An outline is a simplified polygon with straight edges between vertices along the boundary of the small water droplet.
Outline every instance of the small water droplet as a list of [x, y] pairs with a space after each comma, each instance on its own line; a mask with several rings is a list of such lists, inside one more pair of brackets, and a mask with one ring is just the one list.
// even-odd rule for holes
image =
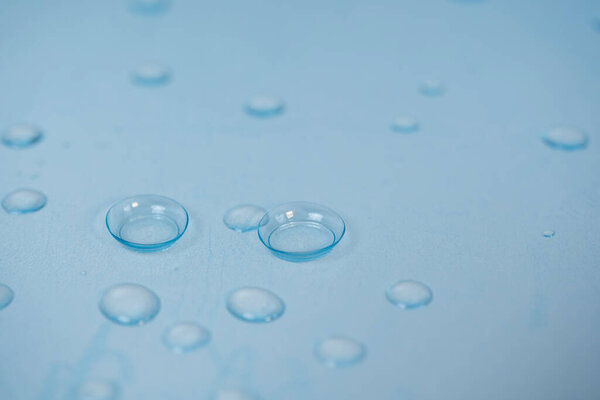
[[315, 347], [315, 355], [321, 363], [328, 367], [337, 368], [349, 366], [357, 363], [363, 360], [366, 354], [365, 347], [360, 343], [352, 339], [342, 336], [335, 336], [319, 341]]
[[163, 343], [170, 349], [175, 352], [180, 354], [190, 352], [206, 345], [209, 343], [211, 336], [210, 332], [203, 327], [193, 322], [180, 322], [167, 328], [163, 335]]
[[87, 271], [83, 270], [85, 271], [81, 271], [80, 274], [80, 275], [85, 276], [87, 275]]
[[546, 230], [543, 232], [543, 236], [547, 238], [551, 238], [551, 237], [555, 236], [555, 232], [552, 230]]
[[130, 5], [131, 11], [137, 14], [142, 15], [159, 15], [164, 13], [168, 10], [170, 5], [168, 0], [130, 0]]
[[81, 384], [77, 389], [75, 395], [75, 400], [116, 400], [119, 398], [120, 392], [119, 388], [116, 383], [106, 381], [94, 380], [90, 380]]
[[26, 148], [40, 141], [43, 137], [43, 133], [41, 129], [33, 125], [25, 124], [16, 124], [18, 125], [13, 125], [4, 130], [2, 137], [2, 141], [6, 146], [16, 148]]
[[104, 292], [99, 304], [99, 308], [103, 315], [111, 321], [121, 325], [141, 325], [150, 321], [157, 315], [160, 309], [160, 299], [156, 294], [146, 287], [136, 284], [120, 284], [111, 287]]
[[257, 229], [260, 222], [266, 211], [264, 208], [255, 205], [245, 204], [230, 208], [225, 214], [223, 218], [223, 222], [229, 229], [240, 232], [244, 232]]
[[45, 195], [37, 190], [29, 189], [18, 189], [6, 195], [2, 201], [2, 206], [6, 212], [13, 214], [23, 214], [37, 211], [43, 208], [47, 204], [47, 199]]
[[569, 151], [582, 149], [586, 147], [588, 142], [588, 138], [587, 135], [577, 129], [566, 126], [558, 126], [549, 130], [543, 134], [542, 139], [545, 144], [552, 148]]
[[255, 287], [246, 287], [237, 290], [231, 293], [227, 301], [227, 309], [232, 315], [246, 322], [263, 323], [275, 321], [282, 316], [285, 310], [285, 305], [282, 299], [273, 293], [267, 290]]
[[257, 400], [258, 398], [251, 394], [245, 391], [238, 389], [220, 389], [217, 393], [213, 398], [215, 400]]
[[600, 33], [600, 18], [594, 18], [596, 19], [592, 20], [592, 27], [596, 32]]
[[12, 289], [8, 286], [0, 283], [0, 310], [1, 310], [5, 308], [13, 301], [14, 297], [14, 293]]
[[133, 82], [140, 86], [147, 86], [147, 87], [164, 85], [170, 81], [171, 74], [169, 68], [161, 64], [152, 62], [147, 62], [140, 65], [133, 73]]
[[433, 79], [429, 79], [422, 82], [419, 87], [419, 90], [422, 95], [429, 97], [435, 97], [443, 95], [445, 92], [445, 86], [441, 81]]
[[246, 107], [247, 113], [253, 116], [258, 117], [270, 117], [278, 115], [283, 113], [285, 106], [283, 100], [277, 97], [273, 96], [263, 95], [258, 95], [260, 96], [255, 96], [250, 99]]
[[407, 115], [403, 115], [395, 119], [392, 124], [391, 129], [396, 132], [403, 133], [413, 133], [419, 131], [419, 124], [417, 120], [413, 117]]
[[430, 288], [422, 283], [410, 280], [403, 280], [395, 283], [387, 289], [386, 296], [391, 303], [403, 309], [412, 309], [428, 305], [432, 300], [433, 294]]

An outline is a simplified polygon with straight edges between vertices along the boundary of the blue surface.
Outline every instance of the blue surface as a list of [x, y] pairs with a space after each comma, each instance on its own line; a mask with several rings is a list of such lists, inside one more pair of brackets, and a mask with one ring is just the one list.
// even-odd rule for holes
[[[0, 281], [15, 290], [14, 302], [0, 312], [0, 399], [64, 399], [73, 386], [89, 378], [115, 380], [121, 388], [122, 399], [206, 399], [221, 386], [239, 386], [268, 399], [599, 399], [600, 256], [600, 136], [600, 35], [592, 23], [600, 14], [600, 4], [592, 0], [485, 1], [475, 5], [444, 0], [369, 2], [204, 2], [177, 0], [164, 16], [135, 16], [124, 1], [42, 1], [4, 0], [0, 4], [0, 124], [35, 123], [45, 130], [44, 140], [26, 151], [0, 147], [0, 197], [21, 186], [39, 189], [49, 197], [43, 210], [23, 217], [0, 212]], [[293, 200], [307, 200], [331, 206], [347, 221], [347, 235], [330, 254], [313, 262], [292, 265], [273, 256], [253, 234], [234, 233], [221, 223], [224, 211], [243, 202], [267, 207]], [[137, 193], [159, 193], [181, 202], [191, 214], [187, 233], [168, 251], [144, 255], [124, 248], [105, 229], [103, 218], [111, 203]], [[107, 286], [136, 281], [159, 294], [163, 310], [144, 327], [122, 327], [109, 323], [98, 310], [98, 299]], [[260, 286], [276, 292], [286, 303], [286, 314], [272, 324], [256, 326], [234, 319], [225, 308], [225, 294], [241, 286]], [[337, 334], [355, 338], [368, 348], [364, 362], [343, 370], [323, 368], [311, 351], [317, 339]], [[163, 329], [180, 320], [194, 320], [213, 332], [209, 346], [187, 355], [174, 354], [161, 344]], [[432, 304], [419, 310], [403, 311], [386, 302], [385, 288], [403, 278], [424, 282], [435, 292]], [[587, 149], [565, 153], [545, 146], [539, 136], [557, 123], [575, 126], [590, 134]], [[164, 63], [173, 71], [172, 80], [163, 87], [141, 88], [130, 83], [131, 72], [146, 59]], [[263, 92], [281, 96], [287, 105], [284, 115], [268, 120], [249, 117], [243, 109], [249, 97]], [[421, 128], [415, 135], [399, 135], [390, 131], [390, 122], [403, 113], [416, 116]], [[440, 79], [447, 91], [431, 99], [418, 93], [421, 81]], [[557, 232], [551, 239], [541, 235], [548, 228]]]

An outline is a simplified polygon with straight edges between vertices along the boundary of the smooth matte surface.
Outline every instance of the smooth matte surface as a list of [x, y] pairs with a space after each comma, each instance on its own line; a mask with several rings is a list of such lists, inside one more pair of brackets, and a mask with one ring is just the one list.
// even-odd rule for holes
[[[0, 281], [15, 290], [14, 302], [0, 312], [0, 399], [63, 400], [65, 391], [88, 378], [119, 383], [122, 399], [206, 399], [222, 386], [239, 388], [267, 399], [431, 399], [591, 399], [600, 397], [599, 293], [600, 215], [600, 34], [591, 24], [600, 14], [600, 4], [593, 0], [491, 0], [469, 5], [445, 0], [380, 1], [208, 3], [189, 0], [174, 0], [165, 16], [138, 17], [129, 11], [127, 1], [2, 0], [0, 6], [0, 124], [33, 123], [44, 129], [44, 141], [21, 152], [0, 146], [0, 197], [18, 187], [35, 187], [48, 195], [48, 205], [39, 212], [23, 216], [0, 214]], [[249, 202], [268, 208], [295, 199], [326, 204], [343, 215], [349, 228], [343, 241], [326, 257], [304, 264], [290, 264], [271, 255], [253, 234], [234, 233], [222, 224], [222, 215], [230, 205]], [[103, 219], [110, 204], [132, 193], [157, 193], [179, 200], [190, 213], [190, 228], [175, 246], [164, 252], [143, 255], [120, 246], [107, 232]], [[143, 327], [127, 328], [108, 323], [96, 307], [103, 289], [120, 282], [135, 282], [151, 288], [161, 297], [161, 314]], [[287, 304], [285, 317], [269, 325], [246, 324], [230, 316], [225, 307], [226, 293], [243, 286], [260, 286], [276, 292]], [[368, 355], [364, 362], [340, 371], [323, 367], [313, 355], [315, 341], [331, 335], [348, 335], [366, 346]], [[195, 320], [213, 332], [208, 348], [181, 357], [161, 344], [163, 330], [178, 320]], [[417, 279], [432, 288], [435, 300], [426, 308], [404, 312], [386, 301], [385, 288], [399, 279]], [[575, 153], [551, 149], [539, 139], [547, 128], [565, 124], [589, 133], [588, 147]], [[167, 64], [174, 74], [168, 85], [148, 89], [132, 85], [130, 71], [147, 59]], [[246, 100], [258, 93], [276, 93], [287, 103], [284, 114], [272, 119], [255, 119], [245, 113]], [[390, 121], [407, 112], [421, 123], [417, 134], [400, 136], [389, 130]], [[431, 99], [418, 93], [419, 83], [431, 77], [443, 81], [446, 92]], [[545, 229], [557, 231], [553, 238], [542, 237]]]

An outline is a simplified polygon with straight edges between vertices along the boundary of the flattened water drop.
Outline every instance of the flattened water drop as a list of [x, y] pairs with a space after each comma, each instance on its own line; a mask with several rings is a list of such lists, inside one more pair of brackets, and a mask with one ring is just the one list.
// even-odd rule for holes
[[128, 326], [137, 325], [141, 325], [150, 321], [157, 315], [160, 309], [160, 299], [155, 293], [141, 285], [128, 283], [113, 286], [106, 290], [102, 296], [99, 305], [99, 309], [106, 318], [115, 323]]
[[345, 367], [356, 364], [363, 360], [366, 354], [366, 349], [362, 344], [352, 339], [342, 336], [335, 336], [319, 341], [315, 347], [315, 357], [324, 365], [331, 368], [338, 368]]
[[579, 150], [585, 148], [588, 142], [588, 136], [576, 128], [565, 126], [557, 126], [550, 129], [543, 134], [542, 139], [545, 144], [552, 148], [566, 151]]
[[229, 296], [227, 302], [227, 308], [230, 313], [237, 318], [245, 322], [262, 323], [273, 322], [282, 316], [285, 310], [285, 305], [282, 299], [270, 291], [261, 288], [253, 287], [245, 287], [232, 292]]
[[168, 0], [130, 0], [130, 7], [131, 11], [137, 14], [142, 15], [159, 15], [164, 13], [168, 10], [170, 5]]
[[229, 209], [225, 214], [223, 218], [223, 222], [229, 229], [240, 232], [244, 232], [257, 229], [260, 222], [266, 211], [264, 208], [250, 204], [243, 204]]
[[248, 392], [238, 389], [220, 389], [213, 398], [215, 400], [258, 400], [258, 398]]
[[164, 345], [174, 352], [182, 354], [190, 352], [206, 345], [209, 343], [211, 336], [210, 332], [205, 328], [194, 322], [179, 322], [167, 328], [162, 337]]
[[2, 201], [2, 206], [6, 212], [13, 214], [22, 214], [35, 212], [43, 208], [47, 204], [47, 199], [45, 195], [37, 190], [29, 189], [18, 189], [6, 195]]
[[26, 148], [40, 141], [43, 137], [43, 133], [41, 129], [33, 125], [27, 124], [17, 124], [6, 128], [2, 134], [2, 141], [6, 146], [16, 148]]
[[437, 97], [443, 95], [445, 92], [445, 88], [444, 84], [440, 81], [435, 79], [429, 79], [422, 82], [419, 87], [419, 90], [422, 95], [429, 97]]
[[14, 298], [14, 293], [12, 289], [8, 286], [0, 283], [0, 310], [4, 309], [5, 308], [9, 305], [10, 305]]
[[392, 124], [391, 127], [392, 130], [399, 133], [413, 133], [419, 131], [419, 123], [413, 116], [404, 115], [395, 119]]
[[248, 102], [246, 106], [247, 113], [253, 116], [258, 117], [271, 117], [282, 114], [285, 108], [283, 100], [275, 96], [265, 95], [259, 95], [251, 98]]
[[116, 400], [119, 398], [120, 392], [118, 385], [113, 382], [97, 380], [90, 380], [81, 384], [77, 389], [75, 393], [75, 400]]
[[394, 305], [404, 309], [413, 309], [428, 305], [432, 300], [433, 294], [430, 288], [424, 284], [420, 282], [409, 280], [404, 280], [395, 283], [387, 289], [386, 294], [388, 300]]
[[543, 232], [543, 236], [547, 238], [551, 238], [551, 237], [555, 236], [555, 232], [552, 230], [546, 230]]
[[140, 86], [152, 87], [164, 85], [170, 81], [171, 74], [169, 68], [161, 64], [153, 62], [146, 62], [137, 67], [133, 74], [132, 79], [134, 83]]

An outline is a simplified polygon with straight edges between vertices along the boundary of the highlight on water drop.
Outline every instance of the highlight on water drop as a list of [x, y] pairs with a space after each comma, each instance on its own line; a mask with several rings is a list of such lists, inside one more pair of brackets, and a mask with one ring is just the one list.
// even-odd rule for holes
[[423, 95], [427, 97], [438, 97], [444, 94], [446, 90], [444, 85], [441, 81], [434, 79], [427, 79], [422, 82], [419, 86], [419, 92]]
[[39, 127], [29, 124], [16, 124], [8, 127], [2, 133], [2, 143], [8, 147], [17, 148], [27, 148], [39, 142], [43, 136], [43, 132]]
[[543, 236], [547, 238], [551, 238], [551, 237], [555, 236], [555, 231], [551, 230], [546, 230], [543, 232]]
[[99, 304], [99, 308], [101, 312], [106, 318], [115, 323], [126, 326], [142, 325], [152, 320], [158, 313], [160, 309], [160, 299], [153, 291], [141, 285], [130, 283], [114, 285], [107, 289], [102, 296]]
[[567, 126], [556, 126], [543, 133], [542, 137], [542, 141], [548, 146], [555, 149], [567, 151], [571, 151], [584, 149], [588, 143], [588, 139], [587, 135], [578, 129]]
[[202, 326], [194, 322], [184, 321], [183, 322], [179, 322], [167, 328], [163, 334], [162, 339], [165, 346], [174, 352], [181, 354], [193, 351], [205, 346], [210, 342], [211, 336], [210, 332]]
[[4, 284], [0, 283], [0, 310], [2, 310], [11, 304], [14, 298], [14, 293], [12, 289], [8, 286]]
[[38, 211], [46, 205], [47, 199], [43, 193], [34, 189], [22, 188], [23, 189], [18, 189], [6, 195], [2, 201], [2, 207], [7, 213], [14, 214], [25, 214]]
[[145, 62], [138, 66], [132, 73], [132, 82], [139, 86], [150, 87], [155, 87], [164, 85], [170, 82], [171, 78], [171, 72], [169, 68], [162, 64], [154, 62]]
[[433, 300], [433, 293], [430, 288], [421, 282], [410, 280], [403, 280], [395, 283], [388, 288], [386, 292], [386, 296], [390, 303], [402, 309], [414, 309], [428, 305]]
[[231, 293], [227, 300], [227, 309], [231, 314], [242, 321], [256, 323], [265, 323], [272, 322], [280, 318], [283, 314], [285, 310], [285, 305], [282, 299], [275, 294], [265, 289], [254, 287], [245, 287], [236, 290]]
[[235, 388], [224, 388], [218, 390], [215, 395], [211, 397], [211, 400], [259, 400], [259, 398], [250, 392]]
[[278, 97], [270, 95], [258, 95], [251, 98], [246, 105], [246, 111], [249, 115], [262, 118], [273, 117], [279, 115], [283, 113], [285, 107], [284, 103], [282, 99]]
[[75, 400], [118, 400], [120, 397], [120, 387], [115, 383], [110, 381], [98, 380], [89, 380], [84, 382], [76, 388], [74, 395]]
[[392, 122], [391, 127], [392, 131], [400, 133], [405, 133], [405, 134], [418, 132], [419, 128], [419, 124], [417, 120], [413, 117], [409, 115], [403, 115], [398, 117]]
[[229, 229], [240, 232], [245, 232], [257, 229], [260, 222], [266, 212], [265, 208], [250, 204], [242, 204], [229, 209], [225, 214], [223, 218], [223, 222]]
[[338, 368], [347, 367], [361, 362], [365, 357], [366, 353], [366, 349], [364, 345], [353, 339], [343, 336], [333, 336], [317, 342], [314, 351], [315, 355], [319, 362], [328, 367], [333, 368]]

